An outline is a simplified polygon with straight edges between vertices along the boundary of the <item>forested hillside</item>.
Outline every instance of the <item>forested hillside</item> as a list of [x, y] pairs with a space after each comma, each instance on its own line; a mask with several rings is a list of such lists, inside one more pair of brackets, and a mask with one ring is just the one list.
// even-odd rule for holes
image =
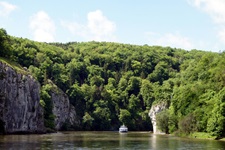
[[[215, 53], [195, 50], [189, 51], [169, 47], [151, 46], [145, 45], [141, 46], [135, 45], [105, 42], [93, 42], [49, 43], [45, 43], [35, 42], [27, 39], [12, 37], [8, 35], [4, 29], [0, 29], [0, 60], [6, 59], [19, 64], [23, 67], [26, 67], [29, 71], [41, 84], [41, 99], [40, 101], [45, 109], [45, 116], [46, 122], [50, 122], [54, 118], [48, 110], [50, 106], [48, 103], [49, 96], [49, 89], [53, 83], [65, 92], [69, 96], [70, 102], [76, 109], [78, 115], [82, 123], [80, 130], [117, 130], [120, 125], [124, 123], [128, 126], [129, 130], [151, 130], [151, 122], [148, 113], [152, 105], [163, 102], [168, 104], [168, 110], [165, 110], [164, 117], [168, 117], [168, 131], [171, 132], [179, 131], [187, 134], [196, 131], [203, 132], [207, 132], [218, 137], [224, 136], [225, 132], [225, 53]], [[47, 127], [50, 124], [46, 123]]]

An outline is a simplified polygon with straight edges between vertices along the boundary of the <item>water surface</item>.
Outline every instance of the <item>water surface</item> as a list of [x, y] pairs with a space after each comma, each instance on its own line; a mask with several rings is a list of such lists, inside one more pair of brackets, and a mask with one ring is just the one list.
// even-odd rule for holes
[[191, 139], [185, 138], [181, 138], [168, 135], [155, 135], [148, 132], [130, 132], [126, 133], [110, 132], [59, 132], [59, 133], [40, 135], [12, 135], [0, 136], [0, 150], [8, 149], [13, 150], [53, 150], [51, 149], [58, 150], [64, 149], [67, 150], [87, 150], [91, 149], [98, 150], [104, 150], [108, 149], [117, 150], [127, 150], [134, 149], [143, 150], [147, 149], [152, 150], [225, 150], [225, 142], [221, 141], [207, 140]]

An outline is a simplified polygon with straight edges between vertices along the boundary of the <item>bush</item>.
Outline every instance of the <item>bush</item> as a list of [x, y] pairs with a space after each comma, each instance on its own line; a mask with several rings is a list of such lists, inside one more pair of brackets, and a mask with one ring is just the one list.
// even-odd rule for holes
[[167, 135], [169, 132], [169, 114], [168, 110], [164, 110], [162, 111], [156, 115], [156, 122], [158, 129], [162, 130], [161, 131], [166, 133]]
[[169, 120], [169, 133], [172, 133], [178, 130], [178, 119], [176, 115], [171, 115], [170, 113]]
[[12, 54], [11, 47], [9, 43], [10, 39], [5, 29], [0, 28], [0, 57], [3, 57], [10, 58], [11, 54]]
[[189, 134], [197, 130], [196, 123], [197, 122], [195, 116], [192, 114], [190, 114], [186, 116], [181, 120], [179, 122], [179, 128], [182, 133]]

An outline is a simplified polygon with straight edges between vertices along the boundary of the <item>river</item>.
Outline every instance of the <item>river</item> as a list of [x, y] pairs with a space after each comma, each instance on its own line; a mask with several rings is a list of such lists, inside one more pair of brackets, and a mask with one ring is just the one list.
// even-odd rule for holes
[[58, 133], [38, 135], [10, 135], [0, 136], [0, 150], [59, 150], [63, 149], [68, 150], [87, 150], [91, 149], [96, 150], [142, 150], [200, 150], [225, 150], [225, 142], [221, 141], [209, 140], [191, 139], [187, 138], [181, 138], [169, 135], [155, 135], [151, 133], [147, 132], [130, 132], [126, 133], [110, 132], [58, 132]]

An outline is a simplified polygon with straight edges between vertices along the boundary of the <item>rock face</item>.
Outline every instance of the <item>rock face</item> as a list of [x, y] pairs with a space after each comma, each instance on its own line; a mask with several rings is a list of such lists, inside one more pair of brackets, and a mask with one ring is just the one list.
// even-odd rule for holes
[[165, 103], [158, 103], [160, 104], [153, 105], [150, 110], [149, 112], [149, 116], [151, 120], [153, 128], [153, 133], [157, 134], [161, 134], [162, 133], [161, 131], [157, 129], [156, 119], [156, 115], [160, 112], [166, 109], [167, 108], [167, 104]]
[[[13, 68], [1, 62], [0, 63], [0, 132], [7, 133], [42, 133], [46, 132], [46, 128], [44, 126], [44, 110], [40, 104], [40, 86], [38, 82], [30, 75], [21, 74], [16, 72]], [[55, 89], [50, 92], [51, 100], [53, 105], [52, 110], [53, 114], [55, 117], [55, 130], [62, 130], [63, 125], [67, 125], [73, 127], [79, 127], [80, 123], [78, 118], [76, 114], [75, 108], [70, 104], [68, 96], [61, 90], [55, 86]]]
[[45, 132], [43, 113], [43, 110], [39, 103], [40, 99], [40, 86], [38, 82], [29, 75], [26, 75], [18, 73], [12, 68], [5, 64], [0, 61], [0, 123], [1, 131], [7, 133], [40, 133]]
[[53, 109], [52, 110], [53, 114], [55, 117], [55, 129], [57, 130], [61, 130], [63, 126], [63, 125], [67, 124], [69, 126], [79, 126], [80, 123], [77, 118], [76, 112], [74, 106], [73, 106], [70, 104], [68, 96], [62, 91], [59, 89], [51, 91], [51, 97], [53, 105]]

